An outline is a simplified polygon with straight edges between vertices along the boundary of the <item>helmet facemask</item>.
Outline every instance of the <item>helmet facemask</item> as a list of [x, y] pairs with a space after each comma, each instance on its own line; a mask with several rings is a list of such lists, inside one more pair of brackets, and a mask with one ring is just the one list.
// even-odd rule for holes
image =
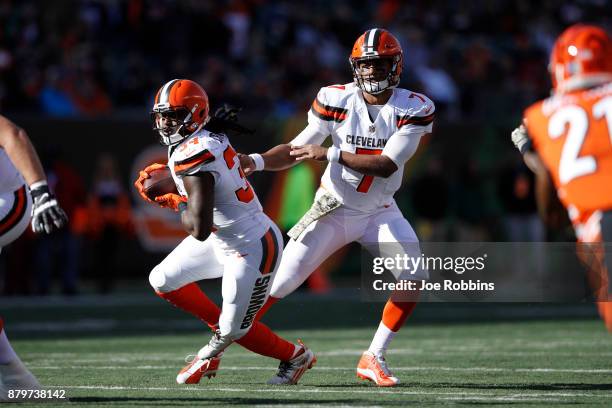
[[173, 145], [181, 141], [200, 129], [207, 122], [209, 118], [199, 125], [192, 121], [193, 114], [197, 109], [199, 105], [195, 105], [192, 111], [182, 107], [171, 108], [158, 106], [156, 105], [151, 113], [151, 117], [153, 122], [153, 129], [159, 133], [159, 140], [160, 144], [167, 146]]
[[349, 59], [353, 72], [354, 81], [360, 89], [369, 94], [376, 95], [381, 93], [388, 89], [396, 88], [399, 85], [402, 60], [402, 55], [398, 54], [391, 56], [377, 56], [358, 58], [357, 59], [351, 58]]

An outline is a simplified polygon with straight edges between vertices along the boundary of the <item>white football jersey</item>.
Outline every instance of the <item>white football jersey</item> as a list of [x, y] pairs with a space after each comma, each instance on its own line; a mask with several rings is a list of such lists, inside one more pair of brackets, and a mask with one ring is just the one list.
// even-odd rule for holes
[[0, 193], [4, 193], [16, 191], [18, 189], [25, 183], [22, 176], [13, 164], [8, 156], [4, 150], [0, 147]]
[[384, 154], [392, 158], [398, 166], [398, 170], [387, 178], [367, 176], [338, 163], [329, 163], [321, 180], [321, 185], [340, 199], [346, 207], [364, 211], [370, 211], [393, 203], [393, 195], [401, 186], [405, 161], [397, 159], [401, 156], [384, 148], [392, 136], [399, 138], [400, 145], [409, 143], [410, 137], [418, 137], [431, 132], [435, 108], [433, 102], [424, 95], [396, 87], [390, 99], [380, 110], [377, 117], [372, 121], [361, 91], [354, 83], [343, 85], [335, 85], [321, 88], [308, 114], [309, 126], [317, 126], [321, 134], [332, 136], [333, 145], [342, 150], [351, 153], [377, 155]]
[[237, 154], [225, 134], [215, 134], [202, 129], [175, 146], [170, 147], [168, 164], [179, 193], [184, 196], [188, 196], [182, 177], [202, 172], [210, 172], [214, 178], [214, 210], [213, 219], [214, 227], [212, 237], [224, 248], [233, 248], [246, 243], [261, 239], [273, 222], [263, 213], [262, 207], [253, 189], [248, 182], [241, 168]]

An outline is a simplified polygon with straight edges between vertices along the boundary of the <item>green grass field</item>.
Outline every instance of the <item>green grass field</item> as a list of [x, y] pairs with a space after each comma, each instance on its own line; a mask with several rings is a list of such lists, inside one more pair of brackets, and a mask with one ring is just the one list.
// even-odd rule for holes
[[[559, 406], [563, 405], [612, 406], [612, 340], [599, 321], [591, 317], [565, 319], [537, 318], [529, 307], [517, 305], [482, 305], [472, 310], [464, 305], [422, 305], [412, 320], [396, 338], [388, 355], [390, 365], [403, 383], [394, 389], [380, 389], [356, 378], [355, 367], [360, 354], [368, 345], [376, 325], [381, 305], [307, 297], [281, 303], [271, 311], [269, 323], [289, 339], [302, 338], [318, 355], [318, 364], [305, 375], [299, 386], [277, 387], [265, 385], [266, 380], [275, 372], [277, 363], [233, 345], [224, 356], [219, 375], [196, 386], [178, 386], [174, 379], [187, 354], [192, 354], [208, 339], [208, 335], [195, 320], [161, 302], [144, 297], [144, 301], [112, 302], [60, 302], [44, 308], [31, 304], [3, 303], [8, 333], [16, 350], [43, 384], [65, 390], [71, 402], [51, 402], [44, 406], [276, 406], [280, 405], [315, 406], [321, 405], [344, 406], [468, 405]], [[505, 312], [509, 318], [487, 322]], [[519, 310], [529, 319], [522, 319]]]

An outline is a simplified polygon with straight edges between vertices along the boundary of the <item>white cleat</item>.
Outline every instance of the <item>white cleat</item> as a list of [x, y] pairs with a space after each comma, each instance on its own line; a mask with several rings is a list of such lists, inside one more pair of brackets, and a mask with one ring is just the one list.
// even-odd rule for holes
[[317, 360], [313, 352], [304, 345], [300, 339], [298, 342], [302, 347], [303, 352], [289, 361], [280, 363], [278, 371], [275, 376], [268, 381], [268, 384], [273, 385], [295, 385], [307, 370], [311, 368], [315, 365]]
[[218, 355], [224, 351], [232, 342], [228, 335], [224, 336], [221, 335], [220, 330], [217, 329], [213, 334], [211, 339], [208, 344], [201, 348], [198, 352], [198, 359], [209, 359]]

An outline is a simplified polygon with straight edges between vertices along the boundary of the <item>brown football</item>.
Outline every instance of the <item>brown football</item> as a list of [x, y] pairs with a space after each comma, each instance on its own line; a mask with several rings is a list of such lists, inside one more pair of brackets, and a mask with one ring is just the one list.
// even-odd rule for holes
[[170, 171], [166, 166], [166, 168], [155, 170], [149, 173], [150, 177], [144, 180], [143, 186], [145, 194], [154, 201], [156, 196], [157, 197], [170, 193], [178, 194], [174, 181]]

